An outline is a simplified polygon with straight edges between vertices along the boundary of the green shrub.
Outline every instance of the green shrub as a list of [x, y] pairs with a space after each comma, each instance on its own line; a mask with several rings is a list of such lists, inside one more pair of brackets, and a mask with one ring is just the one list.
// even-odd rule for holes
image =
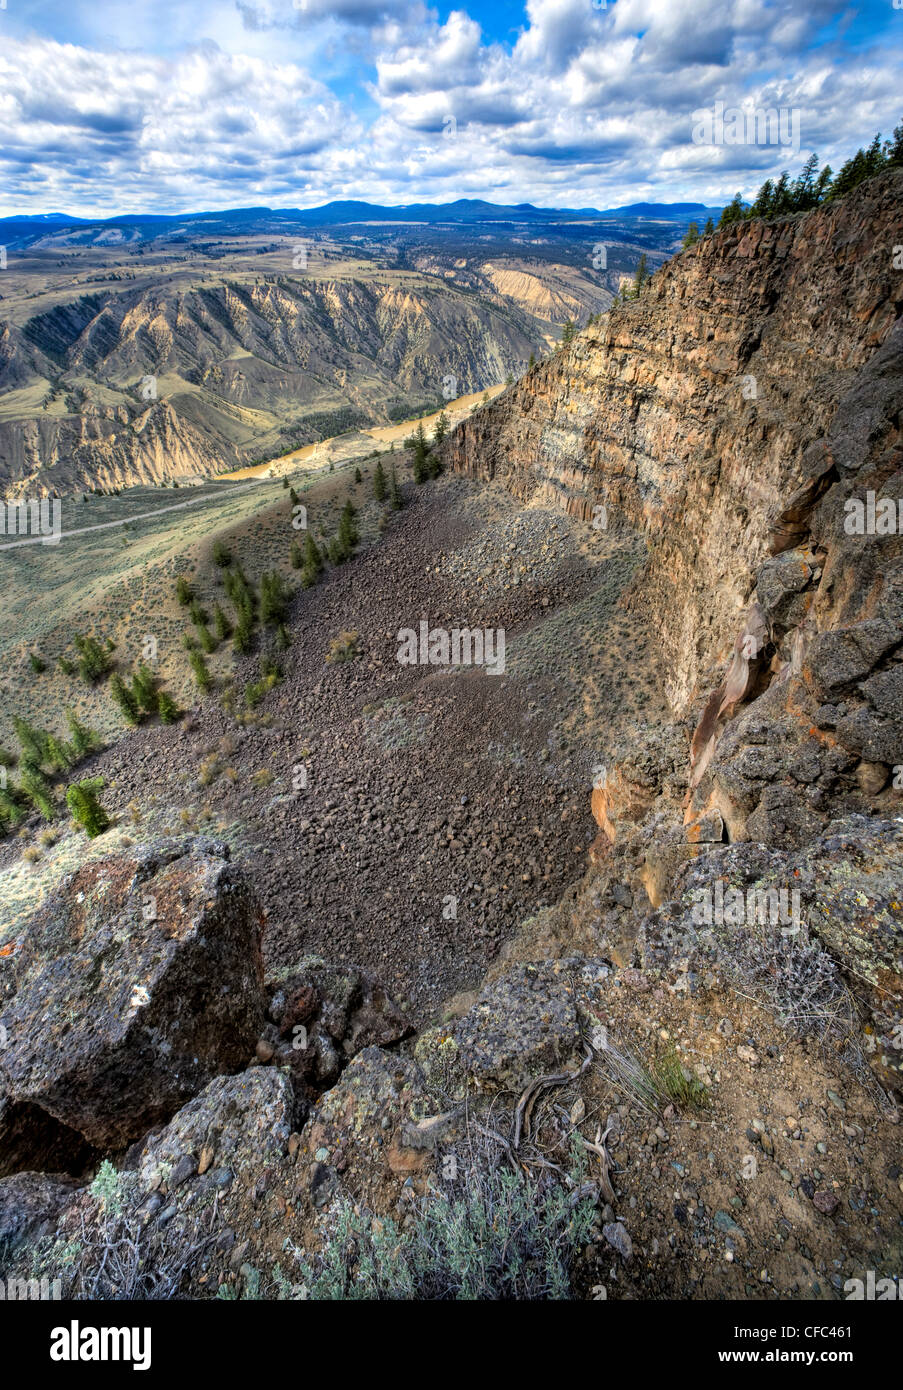
[[141, 722], [141, 711], [138, 700], [133, 691], [117, 672], [112, 677], [110, 683], [110, 692], [113, 700], [128, 723], [134, 726]]
[[286, 589], [284, 581], [278, 571], [262, 573], [260, 583], [260, 619], [263, 624], [269, 626], [277, 626], [284, 622], [288, 603], [290, 596]]
[[98, 750], [103, 746], [100, 737], [92, 730], [81, 722], [71, 709], [66, 709], [65, 714], [69, 730], [72, 747], [79, 761], [83, 758]]
[[206, 693], [212, 687], [212, 678], [201, 651], [193, 650], [189, 655], [189, 661], [194, 674], [196, 683], [201, 691]]
[[76, 634], [73, 640], [78, 656], [78, 670], [82, 680], [94, 684], [105, 678], [112, 668], [108, 646], [103, 645], [91, 636]]
[[90, 839], [94, 838], [105, 832], [110, 826], [110, 818], [98, 800], [97, 795], [104, 785], [102, 778], [94, 778], [71, 784], [66, 791], [66, 802], [75, 823], [86, 831]]
[[166, 690], [161, 690], [158, 695], [158, 712], [161, 724], [170, 725], [174, 723], [181, 717], [181, 713], [171, 695]]
[[24, 764], [20, 776], [20, 788], [45, 820], [51, 821], [56, 813], [56, 808], [53, 797], [53, 787], [39, 767], [32, 764]]
[[46, 753], [48, 734], [42, 730], [38, 729], [19, 716], [14, 716], [13, 722], [21, 753], [21, 762], [40, 768], [46, 760]]
[[572, 1276], [575, 1257], [589, 1239], [595, 1207], [593, 1188], [582, 1197], [581, 1170], [575, 1159], [571, 1188], [545, 1174], [535, 1178], [521, 1173], [483, 1166], [470, 1169], [463, 1180], [448, 1191], [432, 1191], [418, 1201], [409, 1227], [401, 1231], [390, 1217], [376, 1222], [344, 1200], [333, 1231], [316, 1261], [301, 1266], [311, 1300], [395, 1300], [528, 1301], [565, 1300], [573, 1297]]

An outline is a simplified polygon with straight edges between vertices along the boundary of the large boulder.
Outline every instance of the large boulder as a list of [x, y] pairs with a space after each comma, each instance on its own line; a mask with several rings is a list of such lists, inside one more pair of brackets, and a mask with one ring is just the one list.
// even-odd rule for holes
[[373, 1046], [363, 1049], [345, 1069], [337, 1085], [323, 1095], [303, 1133], [309, 1162], [308, 1179], [311, 1201], [315, 1207], [324, 1207], [338, 1189], [343, 1173], [347, 1185], [369, 1201], [384, 1185], [397, 1186], [413, 1174], [423, 1172], [432, 1164], [428, 1149], [412, 1145], [410, 1133], [424, 1117], [433, 1114], [424, 1089], [425, 1078], [419, 1065], [409, 1058], [391, 1054]]
[[10, 1103], [32, 1104], [102, 1148], [122, 1148], [171, 1115], [214, 1077], [246, 1064], [263, 1025], [265, 1001], [261, 952], [263, 913], [245, 877], [229, 863], [227, 847], [201, 839], [158, 842], [137, 855], [120, 855], [84, 864], [35, 910], [16, 938], [15, 949], [0, 962], [0, 1020], [8, 1042], [0, 1054], [0, 1088]]
[[558, 1067], [576, 1051], [580, 1035], [574, 983], [567, 971], [558, 969], [559, 962], [540, 962], [517, 966], [484, 989], [465, 1017], [456, 1025], [453, 1033], [462, 1066], [480, 1082], [520, 1090], [533, 1076]]
[[223, 1188], [236, 1176], [251, 1174], [256, 1180], [266, 1168], [283, 1160], [294, 1125], [295, 1100], [291, 1081], [281, 1072], [273, 1068], [253, 1067], [237, 1075], [218, 1077], [177, 1113], [165, 1128], [148, 1136], [136, 1161], [141, 1190], [170, 1194], [199, 1178], [202, 1188]]

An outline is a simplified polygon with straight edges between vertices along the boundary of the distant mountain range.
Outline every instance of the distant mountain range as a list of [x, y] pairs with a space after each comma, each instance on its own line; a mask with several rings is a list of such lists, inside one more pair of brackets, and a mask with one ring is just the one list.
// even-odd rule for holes
[[150, 236], [180, 229], [225, 234], [255, 230], [275, 232], [291, 224], [322, 227], [374, 223], [472, 224], [476, 223], [547, 224], [594, 220], [685, 222], [692, 218], [717, 217], [722, 209], [694, 202], [666, 203], [637, 203], [614, 209], [572, 209], [540, 208], [528, 203], [508, 206], [481, 200], [461, 199], [445, 204], [419, 203], [401, 206], [387, 206], [352, 200], [334, 201], [312, 209], [275, 209], [256, 207], [166, 215], [148, 213], [126, 214], [103, 219], [88, 219], [60, 212], [18, 215], [0, 220], [0, 236], [19, 239], [65, 229], [95, 227], [136, 229]]

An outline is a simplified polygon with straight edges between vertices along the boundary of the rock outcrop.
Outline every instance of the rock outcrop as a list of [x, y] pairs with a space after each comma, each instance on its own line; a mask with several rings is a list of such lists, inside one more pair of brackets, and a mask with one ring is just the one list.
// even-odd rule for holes
[[262, 914], [247, 879], [230, 865], [226, 848], [200, 839], [186, 846], [164, 841], [150, 846], [138, 857], [121, 855], [85, 864], [35, 910], [2, 963], [0, 1016], [8, 1043], [0, 1054], [0, 1086], [9, 1104], [33, 1107], [100, 1147], [122, 1148], [171, 1115], [214, 1077], [245, 1065], [261, 1032], [265, 1007], [261, 951]]

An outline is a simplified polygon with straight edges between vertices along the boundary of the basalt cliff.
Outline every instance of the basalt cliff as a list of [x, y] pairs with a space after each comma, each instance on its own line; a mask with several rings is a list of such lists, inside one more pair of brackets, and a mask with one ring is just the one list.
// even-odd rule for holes
[[[898, 817], [903, 786], [903, 440], [903, 253], [899, 244], [903, 175], [898, 170], [864, 184], [846, 199], [788, 220], [740, 222], [700, 241], [657, 273], [636, 299], [620, 304], [455, 431], [448, 444], [448, 459], [461, 474], [502, 481], [522, 502], [557, 505], [595, 527], [634, 530], [645, 540], [647, 559], [625, 600], [651, 617], [661, 682], [675, 722], [639, 733], [597, 780], [591, 799], [601, 833], [594, 852], [603, 862], [612, 844], [637, 855], [643, 891], [655, 908], [672, 897], [691, 863], [725, 842], [790, 855], [807, 853], [847, 815], [858, 816], [879, 857], [893, 837], [868, 817]], [[845, 921], [833, 894], [809, 913], [809, 923], [830, 940], [879, 1014], [878, 1035], [890, 1038], [902, 1002], [899, 878], [889, 873], [886, 911], [870, 923]], [[883, 1046], [884, 1079], [900, 1076], [900, 1050]], [[801, 866], [786, 861], [782, 881], [799, 883]]]

